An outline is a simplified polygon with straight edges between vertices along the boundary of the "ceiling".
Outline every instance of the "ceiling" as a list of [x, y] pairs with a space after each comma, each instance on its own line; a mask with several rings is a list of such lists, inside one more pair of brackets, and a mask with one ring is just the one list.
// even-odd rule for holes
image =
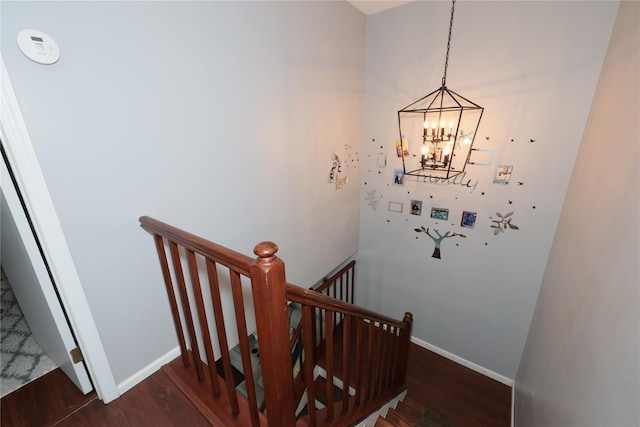
[[346, 0], [367, 15], [369, 15], [385, 10], [407, 3], [414, 0]]

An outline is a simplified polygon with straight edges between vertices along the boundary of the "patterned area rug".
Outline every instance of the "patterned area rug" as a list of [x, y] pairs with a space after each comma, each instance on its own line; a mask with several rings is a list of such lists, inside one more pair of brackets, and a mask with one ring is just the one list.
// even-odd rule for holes
[[44, 353], [33, 338], [10, 285], [3, 271], [1, 271], [1, 304], [0, 327], [1, 331], [0, 378], [0, 395], [3, 397], [23, 385], [49, 372], [57, 367], [51, 359]]

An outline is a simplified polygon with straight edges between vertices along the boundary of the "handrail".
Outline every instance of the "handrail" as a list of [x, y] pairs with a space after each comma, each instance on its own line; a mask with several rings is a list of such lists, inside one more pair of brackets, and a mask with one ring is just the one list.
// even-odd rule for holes
[[[198, 382], [210, 379], [212, 397], [214, 401], [225, 395], [224, 411], [230, 411], [224, 417], [229, 420], [240, 420], [255, 427], [262, 426], [293, 427], [296, 423], [297, 390], [298, 378], [293, 377], [292, 349], [300, 340], [303, 348], [298, 354], [307, 401], [309, 426], [350, 424], [404, 384], [412, 323], [410, 312], [400, 321], [336, 298], [344, 298], [353, 302], [354, 260], [315, 290], [304, 289], [286, 282], [284, 262], [276, 256], [277, 244], [263, 241], [254, 248], [255, 259], [147, 216], [139, 218], [141, 227], [153, 235], [179, 341], [184, 367], [188, 369], [192, 358]], [[230, 286], [238, 335], [241, 361], [246, 381], [247, 403], [238, 404], [233, 378], [218, 278], [217, 264], [229, 270], [224, 286]], [[265, 401], [257, 401], [249, 346], [243, 294], [243, 276], [250, 280], [258, 336], [270, 338], [260, 343], [260, 362]], [[328, 384], [326, 410], [316, 411], [314, 393], [315, 367], [320, 365], [323, 356]], [[217, 362], [211, 342], [213, 337], [209, 328], [209, 315], [205, 305], [213, 306], [213, 317], [224, 374], [226, 393], [218, 382], [215, 366]], [[297, 328], [291, 338], [287, 302], [302, 304], [301, 328]], [[342, 402], [334, 403], [332, 381], [341, 373], [344, 384]], [[342, 373], [338, 362], [333, 360], [334, 345], [343, 347]], [[351, 379], [349, 366], [361, 358], [367, 364], [355, 367], [355, 378]], [[342, 274], [348, 275], [346, 289], [343, 293]], [[356, 345], [355, 355], [347, 353], [351, 345]], [[205, 357], [204, 366], [199, 354]], [[205, 366], [210, 374], [206, 379]], [[265, 407], [267, 416], [260, 413]], [[208, 284], [208, 292], [202, 291]], [[350, 395], [350, 387], [356, 392]], [[318, 418], [321, 413], [325, 421]]]
[[315, 291], [321, 293], [332, 285], [340, 278], [345, 274], [351, 270], [352, 270], [355, 264], [355, 260], [353, 260], [338, 271], [328, 278], [323, 280], [323, 281], [318, 287], [312, 288]]
[[250, 276], [250, 266], [254, 259], [245, 255], [175, 227], [150, 217], [142, 215], [139, 219], [142, 228], [152, 234], [161, 235], [189, 249], [199, 253], [209, 258], [246, 276]]
[[388, 317], [350, 303], [343, 302], [334, 298], [318, 293], [312, 290], [308, 290], [292, 284], [287, 284], [287, 298], [294, 302], [307, 304], [359, 318], [366, 319], [391, 325], [400, 329], [407, 329], [407, 325], [401, 321]]
[[[401, 391], [405, 383], [410, 338], [413, 320], [411, 313], [406, 312], [402, 322], [394, 319], [320, 293], [313, 289], [307, 290], [291, 284], [286, 284], [286, 296], [288, 300], [302, 306], [302, 329], [296, 329], [291, 345], [301, 337], [303, 342], [303, 371], [305, 391], [308, 402], [316, 402], [316, 365], [324, 369], [325, 389], [326, 408], [317, 410], [313, 403], [306, 406], [308, 412], [303, 418], [311, 427], [351, 425]], [[334, 401], [334, 389], [336, 385], [343, 390], [341, 401]], [[335, 351], [341, 352], [342, 360], [335, 358]], [[296, 393], [296, 402], [300, 395]]]

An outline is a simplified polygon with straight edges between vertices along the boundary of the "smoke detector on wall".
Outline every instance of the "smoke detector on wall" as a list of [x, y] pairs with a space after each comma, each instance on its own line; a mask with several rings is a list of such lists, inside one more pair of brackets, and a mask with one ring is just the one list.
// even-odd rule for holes
[[18, 47], [22, 52], [28, 58], [37, 63], [45, 65], [50, 65], [56, 63], [60, 57], [60, 52], [57, 44], [50, 36], [43, 32], [33, 29], [26, 29], [19, 32], [17, 38]]

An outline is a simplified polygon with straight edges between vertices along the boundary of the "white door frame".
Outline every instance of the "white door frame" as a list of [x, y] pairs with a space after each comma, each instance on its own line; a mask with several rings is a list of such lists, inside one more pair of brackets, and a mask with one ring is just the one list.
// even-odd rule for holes
[[99, 398], [106, 403], [117, 399], [120, 395], [76, 269], [38, 161], [7, 70], [3, 59], [0, 54], [1, 69], [0, 74], [0, 129], [5, 150], [35, 229], [41, 244], [55, 282], [63, 305], [82, 352], [91, 378]]
[[85, 395], [94, 390], [84, 363], [74, 363], [73, 351], [77, 344], [60, 303], [26, 214], [21, 203], [19, 194], [13, 183], [9, 169], [3, 157], [0, 167], [0, 178], [2, 198], [2, 206], [0, 210], [0, 226], [2, 230], [0, 240], [2, 266], [10, 282], [12, 290], [35, 341], [57, 367], [61, 369]]

